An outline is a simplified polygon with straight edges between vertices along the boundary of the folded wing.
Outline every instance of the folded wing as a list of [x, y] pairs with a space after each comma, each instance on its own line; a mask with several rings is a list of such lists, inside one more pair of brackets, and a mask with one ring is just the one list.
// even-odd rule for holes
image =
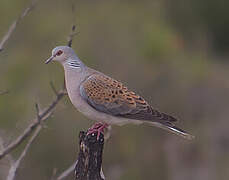
[[168, 123], [170, 125], [177, 120], [173, 117], [164, 113], [162, 113], [157, 110], [153, 108], [141, 97], [132, 91], [128, 90], [128, 88], [118, 81], [111, 78], [103, 74], [94, 74], [90, 76], [81, 84], [80, 89], [81, 96], [94, 108], [98, 111], [109, 114], [113, 116], [116, 116], [130, 119], [141, 120], [147, 121], [160, 122], [164, 124]]

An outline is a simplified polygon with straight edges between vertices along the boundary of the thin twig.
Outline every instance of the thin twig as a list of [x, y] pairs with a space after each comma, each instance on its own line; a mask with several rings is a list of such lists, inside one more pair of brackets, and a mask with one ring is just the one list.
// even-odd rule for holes
[[[73, 24], [71, 29], [71, 33], [69, 34], [68, 39], [67, 46], [72, 47], [72, 44], [74, 36], [78, 34], [80, 32], [75, 32], [76, 28], [76, 25]], [[65, 93], [67, 94], [65, 81], [64, 79], [63, 88], [64, 90], [65, 88]], [[72, 6], [72, 11], [74, 11], [74, 6]]]
[[58, 92], [55, 87], [52, 81], [51, 80], [50, 85], [51, 87], [56, 96], [58, 96]]
[[40, 111], [39, 106], [36, 102], [35, 106], [36, 110], [36, 113], [38, 121], [40, 121]]
[[[14, 161], [11, 155], [9, 154], [7, 155], [6, 156], [10, 164], [10, 167], [14, 162]], [[0, 136], [0, 151], [4, 149], [4, 142], [2, 138]]]
[[80, 32], [75, 32], [76, 28], [76, 25], [73, 24], [72, 27], [71, 32], [68, 37], [68, 41], [67, 45], [70, 47], [72, 47], [72, 43], [74, 36], [78, 34]]
[[28, 126], [20, 136], [18, 136], [16, 140], [15, 140], [6, 147], [0, 154], [0, 159], [1, 159], [6, 155], [8, 154], [23, 142], [33, 131], [40, 123], [45, 122], [52, 113], [52, 112], [58, 103], [63, 97], [65, 95], [64, 90], [60, 90], [58, 93], [58, 95], [54, 101], [42, 112], [41, 111], [39, 115], [40, 117], [40, 122], [37, 116], [35, 120], [33, 120], [33, 123]]
[[38, 0], [32, 0], [31, 4], [25, 9], [24, 10], [21, 14], [11, 25], [6, 33], [3, 37], [0, 43], [0, 51], [2, 51], [4, 47], [5, 44], [11, 36], [13, 32], [16, 28], [19, 22], [34, 8], [37, 1]]
[[36, 129], [34, 133], [31, 138], [30, 138], [23, 151], [18, 159], [11, 167], [9, 171], [9, 173], [7, 179], [8, 180], [14, 180], [15, 177], [19, 166], [21, 162], [24, 158], [28, 151], [28, 150], [35, 139], [39, 134], [42, 128], [42, 127], [40, 124]]
[[57, 177], [57, 180], [61, 180], [68, 176], [69, 174], [73, 172], [77, 163], [77, 161], [74, 163], [68, 168]]

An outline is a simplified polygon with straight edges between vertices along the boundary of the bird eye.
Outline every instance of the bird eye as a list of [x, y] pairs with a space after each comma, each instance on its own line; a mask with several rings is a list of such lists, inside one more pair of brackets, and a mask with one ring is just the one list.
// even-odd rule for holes
[[60, 56], [63, 52], [64, 51], [60, 50], [55, 54], [58, 56]]

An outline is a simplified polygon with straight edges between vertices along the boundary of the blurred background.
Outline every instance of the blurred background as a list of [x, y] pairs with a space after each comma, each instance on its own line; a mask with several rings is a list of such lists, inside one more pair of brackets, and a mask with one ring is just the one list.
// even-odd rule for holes
[[[228, 67], [229, 47], [229, 1], [217, 0], [188, 0], [184, 1], [156, 0], [127, 1], [113, 0], [40, 0], [35, 7], [20, 23], [0, 54], [0, 90], [8, 89], [10, 93], [0, 96], [0, 134], [6, 145], [16, 138], [32, 121], [36, 116], [35, 105], [36, 101], [44, 109], [55, 97], [49, 84], [52, 80], [58, 89], [62, 87], [64, 76], [62, 67], [56, 63], [45, 65], [44, 61], [49, 57], [53, 48], [58, 45], [65, 45], [72, 25], [76, 23], [79, 34], [74, 38], [73, 47], [81, 60], [89, 66], [105, 73], [121, 81], [146, 99], [151, 104], [162, 111], [175, 115], [180, 119], [178, 126], [197, 136], [195, 140], [190, 142], [160, 129], [143, 125], [139, 126], [131, 125], [120, 127], [113, 126], [111, 137], [106, 143], [104, 149], [103, 168], [106, 178], [110, 180], [134, 180], [149, 179], [172, 180], [227, 180], [229, 176], [229, 123], [228, 119], [229, 93]], [[50, 179], [53, 173], [53, 169], [57, 168], [57, 174], [67, 168], [75, 161], [78, 151], [78, 134], [80, 130], [85, 130], [94, 123], [76, 111], [66, 96], [58, 105], [54, 115], [48, 119], [46, 126], [31, 147], [18, 172], [17, 179], [22, 180], [32, 179], [37, 180]], [[30, 3], [30, 0], [0, 0], [0, 39], [4, 36], [11, 24]], [[5, 157], [0, 163], [0, 179], [4, 180], [7, 175], [9, 164]], [[23, 145], [11, 154], [16, 158], [24, 147]], [[74, 179], [72, 175], [66, 179]], [[75, 10], [71, 11], [74, 3]]]

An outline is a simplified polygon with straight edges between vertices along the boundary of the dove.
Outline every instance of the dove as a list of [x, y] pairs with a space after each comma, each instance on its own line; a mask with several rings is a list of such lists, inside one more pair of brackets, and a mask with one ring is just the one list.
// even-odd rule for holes
[[85, 115], [89, 119], [97, 121], [97, 123], [88, 130], [88, 134], [97, 132], [97, 137], [110, 125], [122, 125], [130, 123], [135, 124], [140, 124], [144, 123], [161, 128], [187, 139], [191, 140], [195, 137], [185, 131], [175, 126], [176, 118], [160, 111], [154, 108], [142, 97], [129, 89], [122, 83], [98, 71], [86, 66], [78, 57], [72, 48], [67, 46], [58, 46], [52, 50], [52, 54], [50, 58], [46, 60], [46, 64], [52, 61], [57, 61], [63, 66], [64, 70], [66, 87], [68, 95], [72, 103], [78, 111]]

